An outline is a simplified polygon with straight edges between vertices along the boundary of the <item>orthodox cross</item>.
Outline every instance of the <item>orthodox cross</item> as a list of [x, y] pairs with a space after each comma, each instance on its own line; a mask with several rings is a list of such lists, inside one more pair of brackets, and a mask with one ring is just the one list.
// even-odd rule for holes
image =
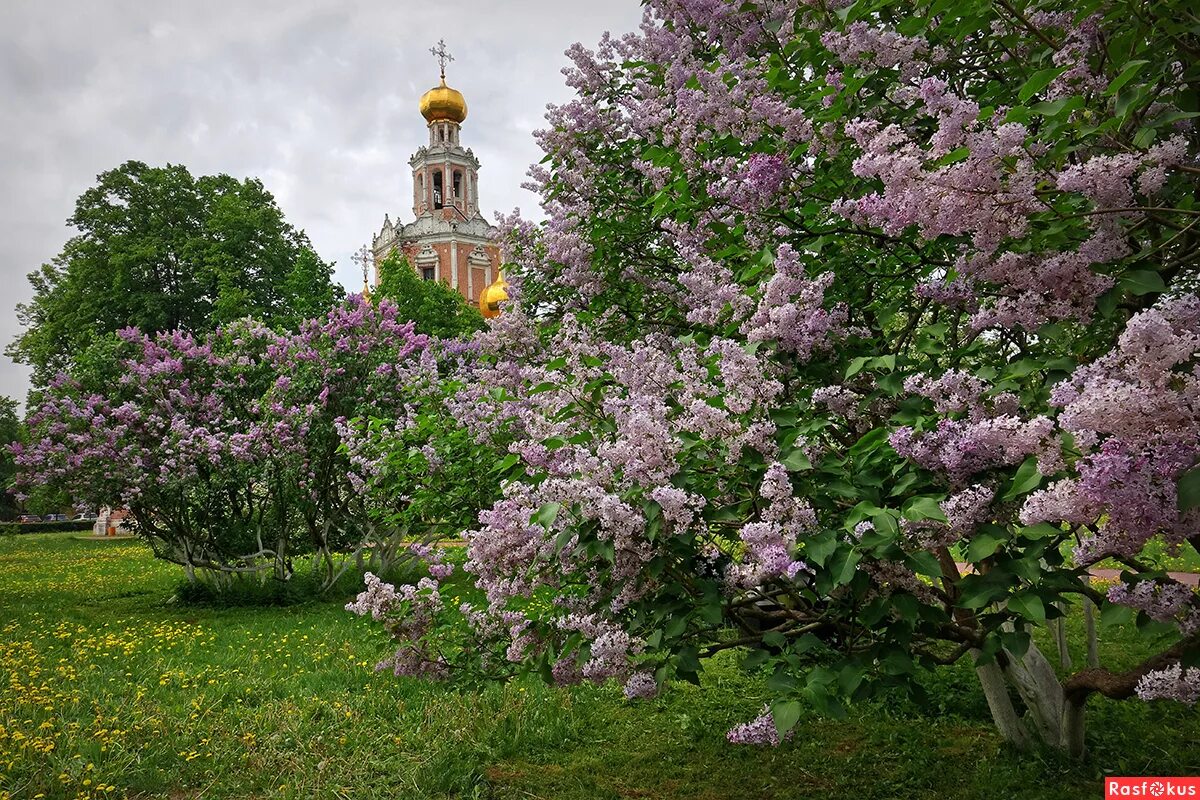
[[352, 260], [360, 265], [362, 271], [364, 291], [369, 288], [369, 268], [373, 263], [373, 259], [371, 251], [365, 244], [352, 256]]
[[445, 67], [448, 62], [452, 62], [454, 59], [446, 49], [444, 39], [440, 39], [436, 47], [430, 48], [430, 52], [437, 58], [440, 68], [441, 77], [444, 81], [445, 75]]

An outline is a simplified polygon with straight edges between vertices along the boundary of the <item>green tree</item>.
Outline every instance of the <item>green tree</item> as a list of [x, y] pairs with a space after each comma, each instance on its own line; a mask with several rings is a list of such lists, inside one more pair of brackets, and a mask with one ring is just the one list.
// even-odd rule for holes
[[10, 521], [16, 516], [17, 504], [12, 492], [16, 468], [13, 455], [7, 446], [10, 444], [19, 441], [21, 437], [21, 426], [17, 411], [17, 401], [7, 397], [0, 397], [0, 521]]
[[30, 303], [18, 306], [17, 313], [26, 330], [8, 347], [9, 356], [34, 368], [34, 386], [45, 386], [58, 371], [67, 369], [95, 337], [131, 326], [147, 332], [180, 329], [201, 333], [234, 319], [250, 315], [272, 325], [287, 325], [331, 307], [340, 291], [330, 280], [331, 266], [319, 260], [305, 234], [287, 222], [272, 196], [257, 179], [238, 180], [227, 175], [193, 177], [183, 165], [152, 167], [134, 160], [99, 175], [96, 185], [80, 195], [68, 223], [79, 231], [50, 262], [28, 276], [35, 293]]
[[483, 317], [476, 308], [466, 303], [460, 294], [442, 282], [425, 280], [419, 277], [406, 258], [393, 252], [380, 263], [380, 282], [374, 294], [376, 303], [383, 298], [391, 299], [399, 309], [398, 318], [413, 321], [418, 332], [440, 337], [451, 338], [467, 335], [484, 327]]

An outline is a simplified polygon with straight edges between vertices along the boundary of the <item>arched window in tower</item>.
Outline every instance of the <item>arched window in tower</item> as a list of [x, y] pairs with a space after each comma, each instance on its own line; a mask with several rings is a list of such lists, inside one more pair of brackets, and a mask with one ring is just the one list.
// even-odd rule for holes
[[443, 208], [443, 175], [441, 170], [435, 170], [432, 175], [433, 181], [433, 205], [435, 209], [439, 209]]
[[463, 179], [463, 173], [459, 170], [455, 170], [453, 173], [453, 197], [456, 202], [461, 201], [462, 197]]

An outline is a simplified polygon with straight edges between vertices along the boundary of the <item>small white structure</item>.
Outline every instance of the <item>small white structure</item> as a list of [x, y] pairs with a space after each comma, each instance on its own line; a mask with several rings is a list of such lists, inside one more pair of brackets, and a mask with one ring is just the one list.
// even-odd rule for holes
[[114, 510], [109, 507], [101, 508], [94, 525], [94, 535], [101, 536], [131, 535], [131, 531], [124, 526], [124, 519], [128, 516], [128, 512], [122, 509]]

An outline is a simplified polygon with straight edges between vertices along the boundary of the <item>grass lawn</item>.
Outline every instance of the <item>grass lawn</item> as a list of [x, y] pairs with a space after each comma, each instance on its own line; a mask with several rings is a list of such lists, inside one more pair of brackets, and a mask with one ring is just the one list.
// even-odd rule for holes
[[[762, 684], [741, 676], [732, 660], [712, 664], [703, 688], [673, 684], [657, 700], [631, 705], [616, 687], [583, 687], [560, 692], [530, 680], [471, 695], [371, 671], [388, 646], [382, 633], [340, 608], [347, 598], [284, 607], [222, 608], [172, 603], [178, 570], [154, 560], [140, 542], [77, 541], [67, 534], [0, 537], [0, 798], [473, 798], [704, 798], [1100, 798], [1102, 775], [1200, 774], [1200, 713], [1177, 704], [1091, 701], [1088, 761], [1076, 765], [1046, 752], [1018, 757], [998, 740], [968, 666], [929, 677], [930, 702], [898, 697], [858, 707], [847, 720], [804, 718], [792, 743], [776, 750], [729, 746], [723, 731], [755, 715], [763, 701]], [[1128, 632], [1104, 631], [1103, 653], [1115, 666], [1138, 658]]]

